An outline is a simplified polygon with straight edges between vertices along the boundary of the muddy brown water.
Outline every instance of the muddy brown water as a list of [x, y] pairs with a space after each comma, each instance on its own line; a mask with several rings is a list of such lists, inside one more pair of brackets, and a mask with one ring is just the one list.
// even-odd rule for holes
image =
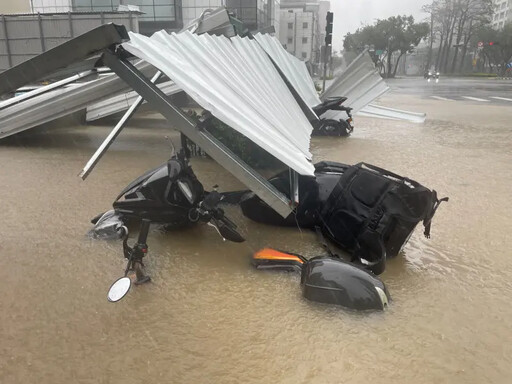
[[[107, 209], [121, 188], [142, 172], [165, 161], [170, 150], [162, 137], [168, 133], [165, 122], [152, 115], [140, 115], [120, 137], [85, 183], [76, 176], [107, 132], [107, 126], [78, 127], [67, 120], [48, 130], [40, 129], [0, 144], [0, 294], [0, 383], [333, 383], [508, 383], [512, 381], [511, 271], [512, 247], [512, 108], [504, 106], [480, 106], [470, 103], [447, 103], [394, 95], [385, 97], [381, 103], [429, 113], [429, 119], [422, 125], [358, 117], [356, 130], [350, 139], [314, 138], [311, 148], [316, 158], [352, 163], [364, 160], [418, 180], [451, 200], [440, 208], [434, 220], [431, 240], [426, 240], [418, 228], [402, 255], [390, 261], [382, 277], [393, 295], [392, 306], [384, 313], [362, 314], [307, 302], [300, 295], [298, 275], [255, 272], [248, 264], [248, 255], [262, 247], [272, 246], [312, 256], [322, 252], [311, 232], [263, 226], [246, 220], [237, 208], [229, 209], [230, 217], [238, 223], [248, 242], [241, 244], [223, 243], [216, 233], [206, 226], [169, 233], [152, 230], [147, 265], [153, 284], [133, 289], [125, 299], [114, 306], [105, 299], [110, 282], [121, 275], [124, 267], [120, 242], [97, 242], [85, 238], [90, 218]], [[193, 165], [205, 187], [218, 183], [224, 191], [241, 187], [237, 181], [214, 163], [198, 158]]]

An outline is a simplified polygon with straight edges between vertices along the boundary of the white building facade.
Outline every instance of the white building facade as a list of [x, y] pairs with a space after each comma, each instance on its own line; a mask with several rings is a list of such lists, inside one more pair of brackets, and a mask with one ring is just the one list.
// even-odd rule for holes
[[321, 61], [321, 47], [324, 43], [325, 35], [326, 15], [330, 8], [330, 4], [328, 1], [308, 0], [281, 0], [280, 25], [279, 39], [285, 49], [299, 59], [310, 62], [314, 71]]
[[512, 22], [512, 0], [494, 0], [494, 13], [492, 23], [493, 28], [497, 29], [501, 29], [506, 24]]
[[71, 12], [73, 9], [71, 0], [31, 0], [31, 7], [33, 13], [56, 13]]

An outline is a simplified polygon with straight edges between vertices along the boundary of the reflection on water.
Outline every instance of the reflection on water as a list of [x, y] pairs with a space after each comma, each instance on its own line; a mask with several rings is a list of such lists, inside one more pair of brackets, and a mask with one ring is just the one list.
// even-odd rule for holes
[[[407, 175], [451, 198], [449, 203], [442, 205], [434, 220], [431, 240], [425, 240], [418, 229], [400, 257], [390, 261], [383, 277], [395, 301], [386, 313], [362, 314], [307, 302], [301, 298], [298, 275], [255, 271], [248, 264], [248, 255], [267, 245], [311, 256], [322, 253], [313, 233], [289, 228], [274, 228], [247, 221], [235, 207], [227, 211], [249, 241], [243, 244], [225, 243], [207, 225], [170, 233], [154, 229], [149, 236], [150, 252], [146, 265], [154, 283], [134, 289], [116, 305], [106, 302], [107, 287], [124, 271], [120, 242], [98, 242], [85, 238], [92, 217], [108, 208], [120, 189], [142, 172], [166, 160], [170, 149], [162, 137], [168, 133], [165, 122], [158, 122], [157, 129], [147, 129], [156, 121], [140, 118], [123, 133], [85, 183], [76, 176], [107, 132], [103, 126], [75, 127], [70, 123], [0, 143], [0, 197], [2, 216], [0, 223], [0, 304], [0, 383], [139, 382], [194, 383], [357, 383], [372, 380], [382, 383], [505, 383], [510, 376], [512, 350], [508, 342], [512, 312], [510, 304], [511, 195], [512, 133], [509, 124], [488, 122], [484, 130], [463, 111], [450, 111], [456, 117], [449, 119], [438, 102], [430, 111], [430, 119], [423, 125], [359, 118], [354, 135], [348, 139], [314, 138], [311, 149], [317, 158], [352, 163], [364, 161]], [[237, 180], [206, 159], [195, 159], [194, 166], [205, 187], [218, 183], [225, 190], [241, 188]], [[502, 106], [500, 121], [509, 121], [512, 113]]]

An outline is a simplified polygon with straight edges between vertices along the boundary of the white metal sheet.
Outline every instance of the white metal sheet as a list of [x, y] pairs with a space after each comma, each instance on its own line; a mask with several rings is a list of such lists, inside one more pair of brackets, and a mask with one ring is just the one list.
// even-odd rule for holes
[[314, 175], [314, 168], [310, 160], [312, 156], [309, 150], [312, 127], [266, 53], [256, 41], [236, 36], [230, 39], [223, 36], [195, 35], [187, 31], [179, 34], [169, 34], [161, 30], [151, 37], [130, 33], [130, 41], [122, 45], [126, 50], [161, 70], [202, 107], [270, 153], [294, 170], [303, 175]]
[[382, 106], [373, 104], [369, 104], [364, 108], [359, 111], [358, 115], [362, 116], [383, 118], [385, 119], [402, 120], [407, 121], [415, 123], [424, 123], [426, 119], [426, 114], [422, 113], [406, 111]]
[[353, 113], [356, 113], [377, 98], [389, 90], [389, 88], [376, 69], [368, 53], [365, 51], [356, 58], [329, 86], [321, 96], [321, 99], [324, 100], [329, 97], [342, 96], [348, 97], [344, 104], [353, 108]]
[[[87, 106], [86, 121], [89, 122], [108, 116], [125, 111], [136, 101], [138, 95], [135, 91], [131, 91], [110, 98], [97, 103], [91, 104]], [[169, 96], [170, 95], [180, 92], [181, 90], [173, 81], [167, 81], [157, 85], [163, 93]], [[146, 101], [142, 102], [146, 104]]]
[[268, 34], [257, 33], [254, 37], [262, 47], [277, 65], [287, 78], [308, 106], [313, 107], [322, 103], [316, 90], [314, 82], [310, 75], [305, 63], [289, 53], [284, 49], [278, 39]]
[[[79, 83], [75, 85], [70, 84], [65, 87], [55, 89], [51, 84], [44, 87], [34, 92], [35, 96], [23, 101], [9, 106], [0, 110], [0, 139], [29, 129], [84, 109], [89, 104], [93, 102], [97, 102], [116, 94], [127, 91], [128, 85], [125, 83], [114, 74], [110, 74], [98, 79], [84, 83]], [[155, 71], [148, 63], [137, 63], [137, 68], [145, 74], [152, 75]]]

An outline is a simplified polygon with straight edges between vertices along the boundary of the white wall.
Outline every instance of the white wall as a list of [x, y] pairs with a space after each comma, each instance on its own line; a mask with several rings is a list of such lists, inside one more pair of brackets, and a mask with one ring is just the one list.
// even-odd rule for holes
[[0, 14], [25, 13], [30, 13], [30, 0], [0, 0]]

